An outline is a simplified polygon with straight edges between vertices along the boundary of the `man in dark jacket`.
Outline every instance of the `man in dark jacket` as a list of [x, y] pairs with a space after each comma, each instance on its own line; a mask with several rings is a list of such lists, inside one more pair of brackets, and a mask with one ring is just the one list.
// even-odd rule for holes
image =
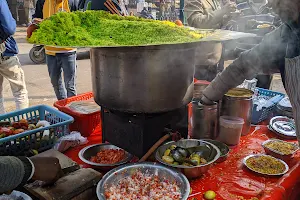
[[26, 182], [31, 179], [36, 180], [40, 180], [45, 182], [49, 184], [54, 182], [62, 175], [62, 171], [61, 167], [57, 158], [47, 157], [31, 157], [33, 158], [22, 157], [2, 156], [0, 159], [0, 194], [11, 191], [18, 187], [25, 185]]
[[293, 112], [296, 125], [298, 140], [300, 144], [300, 62], [300, 0], [268, 0], [273, 9], [280, 17], [284, 24], [272, 32], [266, 35], [261, 43], [252, 49], [244, 52], [230, 65], [219, 75], [212, 82], [204, 91], [202, 101], [207, 104], [221, 99], [228, 90], [237, 86], [242, 83], [246, 79], [250, 80], [260, 74], [270, 74], [280, 72], [285, 88], [293, 107]]
[[[187, 21], [188, 25], [196, 28], [205, 29], [220, 29], [227, 23], [229, 19], [230, 13], [236, 11], [236, 5], [231, 2], [227, 3], [222, 9], [218, 0], [185, 0], [185, 4], [184, 11]], [[223, 63], [219, 66], [218, 65], [221, 59], [222, 53], [222, 43], [210, 43], [208, 44], [202, 44], [197, 48], [196, 53], [196, 58], [195, 79], [211, 81], [216, 77], [217, 71], [221, 71]]]
[[22, 109], [28, 107], [28, 94], [25, 83], [24, 73], [21, 67], [21, 65], [16, 55], [18, 54], [18, 48], [16, 42], [12, 36], [16, 30], [16, 22], [11, 13], [7, 4], [6, 0], [0, 0], [0, 114], [5, 112], [3, 98], [2, 94], [2, 90], [4, 78], [8, 80], [11, 86], [17, 109]]

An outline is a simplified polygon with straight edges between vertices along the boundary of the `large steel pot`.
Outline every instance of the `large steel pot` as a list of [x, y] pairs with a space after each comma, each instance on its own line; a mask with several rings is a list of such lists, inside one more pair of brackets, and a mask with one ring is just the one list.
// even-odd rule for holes
[[91, 48], [92, 79], [95, 101], [100, 105], [113, 110], [135, 113], [154, 113], [170, 111], [181, 107], [187, 104], [191, 101], [193, 93], [193, 79], [195, 63], [195, 47], [200, 43], [186, 43], [184, 44], [162, 45], [131, 47], [117, 47], [95, 48]]

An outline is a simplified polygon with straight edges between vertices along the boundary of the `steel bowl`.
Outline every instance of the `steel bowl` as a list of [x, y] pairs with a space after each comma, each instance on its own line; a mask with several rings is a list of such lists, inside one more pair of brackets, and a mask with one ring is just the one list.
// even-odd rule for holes
[[229, 147], [225, 144], [219, 141], [207, 139], [205, 139], [203, 140], [213, 144], [219, 148], [221, 154], [219, 159], [215, 162], [219, 163], [224, 162], [227, 158], [230, 151]]
[[121, 165], [129, 162], [133, 157], [130, 153], [126, 152], [126, 156], [124, 160], [121, 161], [114, 164], [103, 164], [92, 162], [90, 160], [92, 156], [96, 156], [96, 155], [100, 150], [107, 149], [122, 149], [118, 147], [110, 144], [94, 144], [96, 145], [91, 145], [84, 148], [78, 154], [80, 159], [85, 163], [91, 165], [93, 168], [105, 171], [107, 171]]
[[[253, 154], [255, 155], [250, 155], [244, 158], [243, 160], [243, 164], [251, 171], [261, 175], [272, 176], [279, 176], [283, 175], [287, 173], [289, 169], [289, 166], [282, 160], [276, 158], [272, 156], [263, 154]], [[281, 173], [274, 174], [262, 173], [255, 170], [254, 170], [247, 165], [247, 163], [246, 163], [249, 158], [256, 157], [260, 157], [263, 156], [271, 157], [279, 161], [285, 165], [285, 171], [284, 171]]]
[[[155, 156], [158, 162], [162, 163], [163, 164], [174, 168], [183, 173], [189, 179], [194, 179], [199, 177], [206, 173], [212, 165], [214, 163], [218, 160], [221, 154], [219, 148], [213, 144], [203, 140], [189, 139], [184, 139], [177, 142], [172, 141], [165, 144], [159, 147], [156, 152]], [[166, 163], [162, 160], [162, 155], [163, 157], [164, 153], [171, 145], [175, 145], [184, 148], [188, 148], [192, 147], [201, 146], [203, 147], [203, 158], [206, 159], [207, 163], [202, 165], [196, 166], [192, 166], [174, 165]]]
[[147, 173], [154, 174], [167, 179], [171, 182], [175, 181], [178, 185], [180, 189], [182, 197], [181, 200], [186, 200], [188, 197], [190, 193], [190, 186], [189, 182], [185, 176], [181, 173], [173, 170], [165, 166], [159, 164], [144, 162], [146, 163], [133, 163], [124, 165], [114, 169], [108, 172], [102, 179], [98, 184], [96, 190], [98, 199], [100, 200], [104, 200], [106, 199], [104, 194], [106, 189], [113, 185], [118, 183], [119, 181], [120, 180], [133, 174], [136, 170], [140, 170], [143, 174], [143, 172]]
[[[272, 156], [283, 160], [286, 161], [290, 160], [295, 153], [299, 150], [299, 146], [296, 144], [287, 142], [282, 140], [276, 139], [269, 139], [262, 143], [263, 148], [264, 148], [266, 153]], [[278, 141], [291, 144], [295, 147], [295, 149], [292, 153], [288, 154], [284, 154], [280, 152], [270, 148], [266, 147], [266, 144], [273, 141]]]

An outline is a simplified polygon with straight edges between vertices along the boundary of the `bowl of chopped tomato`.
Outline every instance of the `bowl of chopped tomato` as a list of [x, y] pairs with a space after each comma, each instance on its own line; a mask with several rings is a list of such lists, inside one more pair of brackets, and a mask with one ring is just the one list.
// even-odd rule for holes
[[97, 144], [88, 146], [83, 149], [79, 152], [79, 158], [85, 163], [91, 165], [93, 169], [94, 168], [101, 170], [107, 171], [120, 165], [128, 163], [133, 157], [131, 154], [120, 148], [111, 144], [105, 144]]

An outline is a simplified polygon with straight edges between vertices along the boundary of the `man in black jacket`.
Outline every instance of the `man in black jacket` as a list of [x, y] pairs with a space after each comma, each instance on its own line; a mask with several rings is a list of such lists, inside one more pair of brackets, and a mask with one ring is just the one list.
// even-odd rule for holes
[[242, 83], [246, 79], [251, 79], [255, 77], [259, 74], [271, 74], [280, 72], [282, 80], [293, 107], [293, 112], [295, 120], [297, 137], [300, 144], [300, 63], [300, 0], [269, 0], [269, 2], [272, 6], [273, 10], [279, 15], [284, 24], [272, 32], [266, 35], [261, 43], [250, 50], [243, 52], [238, 58], [213, 80], [211, 84], [204, 90], [202, 100], [205, 104], [209, 104], [213, 101], [219, 101], [228, 90], [237, 86]]
[[31, 157], [33, 158], [22, 157], [2, 156], [0, 159], [0, 195], [3, 193], [14, 190], [16, 188], [25, 185], [26, 182], [31, 179], [35, 180], [39, 180], [43, 181], [47, 183], [53, 183], [62, 175], [62, 171], [61, 167], [57, 158], [48, 157]]

